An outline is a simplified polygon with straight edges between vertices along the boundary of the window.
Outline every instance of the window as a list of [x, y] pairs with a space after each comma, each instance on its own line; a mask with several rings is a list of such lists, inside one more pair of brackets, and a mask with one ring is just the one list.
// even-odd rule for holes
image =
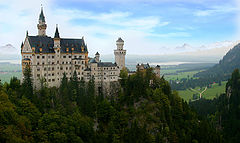
[[46, 68], [44, 68], [44, 71], [46, 71]]
[[44, 61], [42, 64], [44, 65]]
[[84, 61], [82, 61], [82, 64], [84, 64]]
[[52, 70], [54, 70], [54, 67], [52, 67]]
[[37, 74], [37, 77], [40, 77], [40, 74]]
[[54, 56], [51, 57], [54, 58]]
[[48, 82], [51, 82], [51, 79], [48, 79]]
[[37, 71], [40, 71], [40, 68], [38, 68]]
[[54, 73], [52, 73], [52, 76], [54, 76]]
[[71, 56], [68, 57], [71, 58]]
[[63, 56], [63, 58], [66, 58], [66, 56]]
[[55, 80], [56, 79], [52, 79], [53, 83]]
[[37, 56], [37, 59], [41, 58], [39, 57], [41, 56]]
[[39, 65], [39, 62], [36, 64]]
[[61, 63], [64, 64], [64, 62]]
[[43, 75], [46, 76], [46, 73]]
[[46, 56], [42, 56], [42, 59], [46, 58], [44, 57]]
[[66, 67], [66, 70], [68, 70], [68, 67]]

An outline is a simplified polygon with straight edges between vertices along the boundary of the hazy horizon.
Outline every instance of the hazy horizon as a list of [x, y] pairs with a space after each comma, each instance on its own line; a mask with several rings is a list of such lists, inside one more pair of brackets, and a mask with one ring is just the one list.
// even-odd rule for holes
[[37, 35], [37, 25], [42, 3], [47, 25], [47, 36], [53, 36], [57, 24], [59, 25], [60, 37], [69, 38], [79, 38], [84, 37], [91, 55], [98, 51], [103, 54], [112, 54], [113, 49], [115, 49], [115, 42], [119, 36], [125, 40], [125, 46], [128, 54], [141, 54], [152, 55], [158, 53], [157, 55], [162, 54], [172, 54], [180, 52], [191, 52], [207, 48], [212, 44], [222, 41], [235, 41], [239, 39], [240, 23], [239, 0], [201, 0], [197, 1], [177, 0], [164, 1], [142, 0], [125, 0], [121, 1], [109, 0], [58, 0], [48, 0], [44, 1], [38, 0], [34, 1], [28, 0], [19, 1], [15, 0], [6, 1], [0, 0], [0, 29], [1, 46], [11, 43], [19, 52], [21, 43], [25, 38], [27, 29], [30, 35]]

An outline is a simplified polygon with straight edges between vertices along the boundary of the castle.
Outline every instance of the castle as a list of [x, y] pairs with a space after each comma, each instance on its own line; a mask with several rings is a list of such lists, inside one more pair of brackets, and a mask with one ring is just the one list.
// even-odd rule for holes
[[37, 24], [38, 32], [38, 36], [29, 36], [27, 31], [26, 37], [24, 41], [21, 46], [22, 64], [22, 72], [27, 65], [30, 66], [32, 73], [33, 84], [35, 88], [40, 87], [41, 81], [44, 80], [50, 88], [54, 86], [59, 87], [64, 74], [64, 72], [68, 79], [71, 78], [75, 71], [79, 80], [83, 79], [84, 81], [88, 81], [93, 77], [97, 87], [110, 86], [110, 83], [117, 82], [119, 79], [120, 70], [125, 67], [125, 60], [126, 50], [123, 50], [124, 42], [120, 37], [116, 42], [117, 48], [114, 52], [115, 56], [115, 63], [109, 62], [101, 62], [100, 55], [97, 51], [94, 58], [88, 58], [88, 49], [83, 37], [80, 39], [73, 39], [63, 38], [60, 36], [58, 26], [56, 28], [54, 39], [46, 35], [47, 24], [46, 23], [44, 14], [42, 8], [39, 18], [39, 23]]

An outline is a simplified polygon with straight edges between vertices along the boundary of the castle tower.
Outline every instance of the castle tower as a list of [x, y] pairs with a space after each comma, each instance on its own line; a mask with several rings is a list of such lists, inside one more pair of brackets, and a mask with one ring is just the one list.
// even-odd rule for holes
[[96, 62], [100, 62], [100, 54], [98, 52], [95, 54], [95, 58]]
[[125, 60], [126, 50], [123, 50], [124, 42], [120, 37], [119, 38], [116, 42], [117, 48], [117, 50], [114, 50], [115, 60], [116, 64], [118, 65], [120, 70], [122, 70], [123, 67], [125, 67]]
[[41, 6], [41, 12], [39, 18], [39, 24], [37, 25], [38, 29], [38, 36], [46, 36], [46, 31], [47, 25], [45, 19], [45, 17], [43, 13], [43, 9]]

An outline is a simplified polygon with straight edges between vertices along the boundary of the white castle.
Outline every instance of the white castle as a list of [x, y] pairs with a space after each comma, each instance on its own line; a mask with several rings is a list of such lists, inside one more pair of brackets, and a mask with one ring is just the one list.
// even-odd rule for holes
[[117, 82], [119, 79], [120, 70], [125, 67], [125, 60], [126, 50], [123, 50], [124, 42], [120, 37], [116, 42], [117, 48], [114, 52], [115, 56], [115, 63], [109, 62], [100, 62], [100, 55], [97, 51], [94, 58], [88, 58], [88, 49], [83, 37], [81, 39], [77, 39], [61, 38], [59, 33], [58, 26], [56, 28], [54, 39], [46, 35], [47, 24], [46, 23], [42, 8], [39, 18], [39, 22], [37, 26], [38, 30], [38, 36], [29, 36], [27, 31], [26, 37], [21, 47], [22, 63], [22, 72], [27, 65], [31, 66], [30, 67], [32, 72], [33, 84], [35, 88], [41, 87], [40, 86], [42, 79], [46, 82], [49, 87], [53, 87], [54, 86], [59, 87], [64, 74], [65, 73], [68, 79], [73, 76], [74, 72], [76, 71], [79, 80], [83, 79], [84, 81], [88, 81], [93, 77], [97, 86], [98, 87], [109, 86], [113, 82]]

